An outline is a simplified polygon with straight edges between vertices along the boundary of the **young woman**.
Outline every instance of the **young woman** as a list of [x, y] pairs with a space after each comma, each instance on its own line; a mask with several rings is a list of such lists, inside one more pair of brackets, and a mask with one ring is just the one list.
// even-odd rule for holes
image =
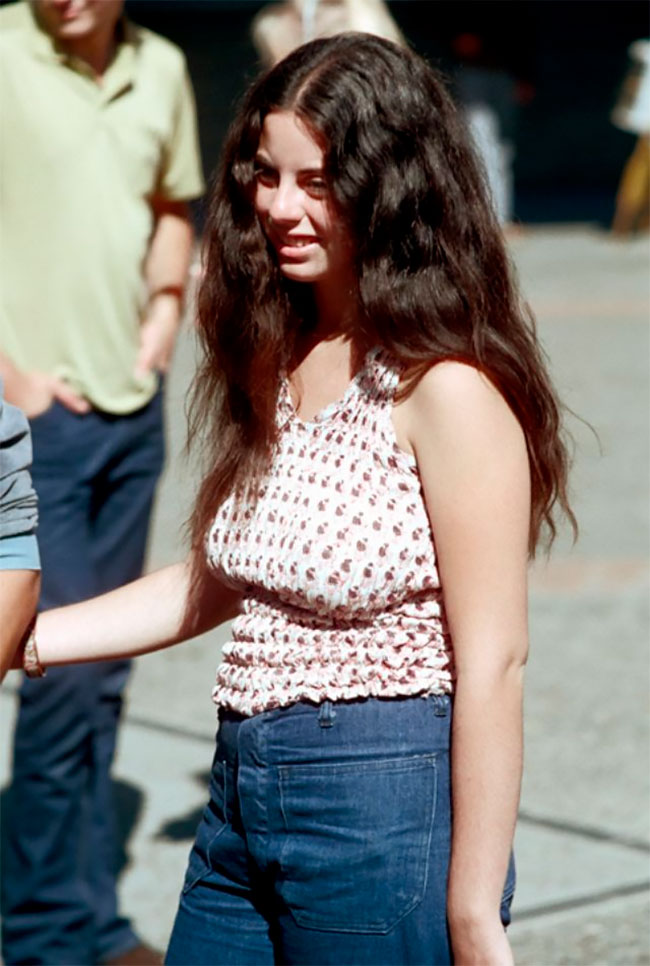
[[462, 124], [439, 78], [418, 56], [387, 41], [361, 34], [346, 34], [302, 46], [260, 79], [250, 91], [229, 135], [221, 174], [214, 190], [205, 241], [206, 271], [199, 302], [199, 327], [205, 351], [194, 400], [192, 430], [206, 440], [208, 463], [192, 522], [191, 558], [96, 600], [41, 615], [26, 648], [27, 666], [133, 655], [165, 647], [236, 615], [214, 689], [220, 720], [209, 801], [192, 851], [167, 959], [168, 963], [507, 964], [512, 960], [505, 932], [514, 883], [510, 854], [520, 785], [522, 680], [527, 646], [526, 569], [544, 526], [553, 534], [556, 503], [572, 518], [566, 496], [567, 455], [560, 434], [559, 408], [532, 328], [518, 301], [500, 234]]

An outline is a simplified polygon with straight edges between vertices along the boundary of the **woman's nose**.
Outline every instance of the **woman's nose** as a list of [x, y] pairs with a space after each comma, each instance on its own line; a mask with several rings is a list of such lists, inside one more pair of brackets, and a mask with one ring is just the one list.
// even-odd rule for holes
[[302, 217], [304, 212], [302, 204], [300, 189], [295, 185], [283, 185], [281, 181], [275, 190], [269, 211], [271, 218], [276, 222], [298, 222]]

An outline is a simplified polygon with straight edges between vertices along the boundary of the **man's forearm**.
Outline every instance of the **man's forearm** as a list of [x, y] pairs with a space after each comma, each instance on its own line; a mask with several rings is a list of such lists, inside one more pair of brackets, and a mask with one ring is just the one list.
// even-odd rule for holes
[[[145, 277], [150, 300], [159, 295], [170, 295], [177, 292], [182, 294], [185, 288], [191, 256], [193, 240], [193, 231], [189, 209], [187, 203], [171, 202], [154, 203], [156, 222], [149, 249], [145, 271]], [[179, 309], [182, 298], [178, 297]]]
[[20, 404], [16, 401], [21, 398], [24, 381], [24, 374], [14, 364], [9, 357], [0, 350], [0, 378], [4, 384], [4, 396], [7, 401], [15, 405]]
[[135, 367], [136, 375], [151, 371], [166, 372], [169, 367], [180, 322], [182, 318], [184, 294], [192, 247], [193, 234], [187, 204], [165, 203], [154, 207], [156, 214], [156, 225], [150, 247], [145, 273], [149, 297], [147, 306], [141, 321], [139, 349]]

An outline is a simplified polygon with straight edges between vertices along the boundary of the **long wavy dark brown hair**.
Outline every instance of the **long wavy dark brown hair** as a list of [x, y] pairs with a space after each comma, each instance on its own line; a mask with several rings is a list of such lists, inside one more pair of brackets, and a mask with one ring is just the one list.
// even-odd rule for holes
[[467, 132], [440, 76], [419, 55], [382, 39], [363, 34], [344, 34], [302, 45], [251, 87], [229, 132], [221, 165], [213, 187], [204, 239], [204, 277], [198, 297], [198, 328], [204, 352], [190, 407], [190, 440], [202, 439], [207, 463], [190, 525], [196, 565], [204, 558], [204, 537], [218, 506], [232, 491], [263, 475], [275, 440], [275, 411], [282, 373], [290, 366], [298, 335], [313, 322], [310, 287], [284, 279], [254, 211], [255, 157], [265, 116], [273, 110], [292, 110], [324, 147], [326, 171], [337, 216], [342, 218], [355, 247], [361, 341], [385, 348], [404, 369], [403, 393], [407, 394], [434, 363], [450, 359], [466, 361], [486, 373], [507, 400], [526, 434], [532, 481], [530, 548], [533, 554], [544, 528], [550, 544], [556, 532], [555, 511], [559, 506], [576, 529], [567, 494], [568, 456], [561, 425], [561, 407], [550, 381], [529, 310], [520, 302], [503, 242]]

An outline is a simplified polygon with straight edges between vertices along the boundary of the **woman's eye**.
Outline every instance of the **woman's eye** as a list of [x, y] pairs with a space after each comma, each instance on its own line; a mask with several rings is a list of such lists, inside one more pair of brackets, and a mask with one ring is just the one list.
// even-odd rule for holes
[[308, 191], [313, 194], [324, 194], [327, 190], [327, 182], [321, 178], [313, 178], [308, 181], [306, 186]]
[[254, 176], [256, 181], [266, 187], [272, 187], [275, 183], [276, 178], [274, 172], [268, 168], [258, 167], [254, 171]]

